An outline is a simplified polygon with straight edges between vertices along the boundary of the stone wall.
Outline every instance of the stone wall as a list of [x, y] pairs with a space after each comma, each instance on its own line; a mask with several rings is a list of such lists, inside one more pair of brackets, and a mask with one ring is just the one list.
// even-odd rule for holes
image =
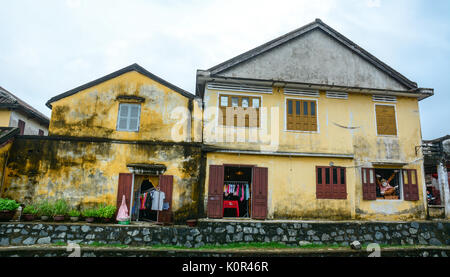
[[198, 226], [191, 228], [187, 226], [133, 226], [92, 224], [54, 223], [0, 223], [0, 246], [20, 245], [51, 244], [65, 242], [88, 244], [98, 243], [105, 244], [118, 244], [134, 246], [151, 245], [173, 245], [189, 247], [198, 247], [208, 244], [222, 244], [244, 242], [279, 242], [291, 245], [302, 245], [310, 243], [327, 245], [336, 244], [345, 246], [356, 240], [363, 244], [376, 243], [384, 245], [428, 245], [435, 246], [450, 245], [450, 221], [433, 222], [338, 222], [331, 223], [325, 222], [239, 222], [212, 221], [205, 220], [199, 222]]

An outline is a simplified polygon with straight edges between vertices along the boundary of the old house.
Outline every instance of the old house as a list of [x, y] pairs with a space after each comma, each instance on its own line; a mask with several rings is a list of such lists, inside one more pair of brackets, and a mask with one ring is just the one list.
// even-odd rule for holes
[[38, 135], [40, 136], [48, 134], [49, 118], [4, 88], [0, 87], [0, 127], [16, 127], [20, 130], [19, 135]]
[[[48, 137], [17, 138], [10, 150], [11, 154], [6, 167], [3, 196], [13, 198], [23, 203], [28, 203], [43, 199], [67, 199], [73, 206], [84, 208], [103, 203], [120, 205], [124, 194], [131, 215], [134, 220], [146, 220], [164, 222], [190, 217], [198, 216], [198, 201], [200, 193], [201, 163], [201, 146], [199, 137], [201, 126], [194, 122], [194, 114], [200, 112], [198, 104], [193, 95], [165, 81], [136, 64], [127, 67], [54, 97], [46, 103], [52, 110]], [[139, 198], [155, 191], [164, 192], [164, 207], [149, 211], [142, 211], [137, 205]]]
[[375, 219], [392, 220], [424, 218], [426, 214], [424, 183], [423, 156], [414, 149], [422, 143], [418, 101], [433, 95], [433, 89], [423, 89], [321, 21], [317, 20], [311, 23], [211, 68], [197, 71], [196, 95], [202, 99], [204, 107], [203, 120], [203, 142], [207, 160], [206, 166], [205, 203], [208, 218], [232, 217], [264, 219]]

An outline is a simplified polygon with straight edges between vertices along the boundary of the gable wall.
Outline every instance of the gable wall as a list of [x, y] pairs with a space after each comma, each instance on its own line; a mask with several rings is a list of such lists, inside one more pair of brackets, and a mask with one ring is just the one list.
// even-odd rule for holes
[[[175, 141], [191, 141], [191, 133], [190, 114], [188, 108], [189, 99], [137, 72], [132, 71], [52, 103], [52, 114], [50, 126], [50, 135], [85, 137], [96, 137], [127, 140], [146, 140]], [[115, 98], [120, 95], [129, 95], [142, 97], [146, 100], [141, 105], [140, 126], [138, 132], [128, 132], [116, 131], [119, 106], [120, 101]]]
[[258, 79], [268, 79], [331, 85], [385, 89], [390, 90], [405, 90], [405, 87], [349, 49], [321, 30], [314, 30], [249, 60], [218, 74], [222, 76], [247, 78]]

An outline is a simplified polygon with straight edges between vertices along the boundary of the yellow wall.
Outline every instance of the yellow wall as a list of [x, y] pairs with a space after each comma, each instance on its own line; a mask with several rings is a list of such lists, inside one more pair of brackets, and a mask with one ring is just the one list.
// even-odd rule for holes
[[[111, 138], [125, 140], [152, 140], [175, 141], [187, 141], [191, 140], [192, 133], [190, 129], [190, 116], [188, 112], [188, 98], [135, 71], [132, 71], [109, 80], [52, 103], [52, 114], [50, 126], [50, 135]], [[131, 95], [145, 98], [145, 102], [141, 104], [140, 126], [138, 132], [130, 132], [116, 131], [118, 113], [120, 101], [115, 99], [120, 95]]]
[[10, 121], [11, 111], [9, 110], [0, 110], [0, 127], [9, 127]]
[[[399, 219], [422, 218], [426, 215], [423, 198], [423, 171], [422, 166], [423, 158], [420, 153], [416, 155], [415, 147], [421, 144], [421, 137], [418, 100], [414, 98], [398, 97], [395, 104], [397, 125], [397, 136], [377, 136], [375, 116], [375, 104], [385, 104], [372, 101], [372, 95], [356, 94], [349, 93], [347, 100], [326, 98], [326, 91], [320, 91], [320, 97], [295, 96], [285, 95], [283, 89], [274, 87], [271, 94], [207, 90], [205, 94], [204, 133], [204, 143], [211, 146], [227, 149], [302, 153], [354, 155], [349, 159], [340, 158], [296, 157], [288, 157], [208, 153], [208, 165], [228, 163], [245, 164], [254, 164], [269, 168], [269, 217], [292, 217], [301, 218], [316, 217], [337, 218], [347, 217], [365, 219]], [[367, 201], [362, 200], [361, 167], [379, 167], [380, 163], [388, 164], [385, 168], [402, 169], [417, 169], [420, 201], [387, 200]], [[218, 94], [258, 95], [262, 97], [262, 107], [268, 111], [265, 123], [263, 114], [261, 128], [240, 128], [217, 126]], [[317, 200], [315, 194], [316, 179], [315, 174], [315, 166], [322, 165], [327, 166], [331, 160], [338, 166], [347, 167], [347, 200]], [[298, 132], [285, 130], [286, 98], [317, 100], [318, 128], [317, 132]], [[256, 132], [256, 141], [250, 141], [250, 132]], [[238, 134], [242, 134], [244, 139], [238, 140]]]

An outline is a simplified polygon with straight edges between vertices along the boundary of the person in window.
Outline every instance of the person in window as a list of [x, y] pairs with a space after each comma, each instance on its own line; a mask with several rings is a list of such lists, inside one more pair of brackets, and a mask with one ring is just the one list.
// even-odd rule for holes
[[378, 174], [376, 180], [380, 190], [381, 195], [384, 196], [395, 195], [396, 193], [396, 189], [398, 189], [398, 185], [393, 187], [393, 186], [390, 185], [390, 183], [398, 172], [398, 170], [395, 170], [391, 176], [386, 180], [385, 178], [381, 178], [380, 174], [379, 176]]

